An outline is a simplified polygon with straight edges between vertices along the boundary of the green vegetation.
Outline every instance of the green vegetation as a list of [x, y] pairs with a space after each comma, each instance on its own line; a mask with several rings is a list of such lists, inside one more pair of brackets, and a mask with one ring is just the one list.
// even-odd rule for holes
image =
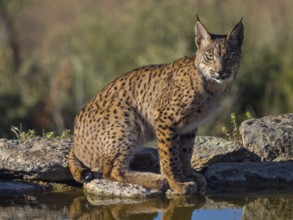
[[[231, 113], [230, 118], [230, 125], [228, 129], [226, 126], [222, 127], [222, 133], [224, 137], [228, 140], [236, 141], [242, 145], [243, 145], [242, 137], [240, 133], [239, 126], [239, 122], [236, 116], [236, 113]], [[250, 112], [246, 112], [245, 114], [245, 118], [241, 117], [244, 119], [240, 121], [251, 119], [253, 118], [251, 113]]]
[[293, 13], [291, 13], [293, 2], [289, 0], [277, 1], [273, 0], [259, 1], [250, 0], [244, 1], [227, 0], [223, 1], [178, 0], [120, 1], [115, 0], [99, 1], [59, 0], [43, 1], [29, 0], [25, 1], [1, 0], [0, 6], [0, 137], [14, 137], [9, 126], [22, 124], [25, 131], [32, 129], [41, 135], [43, 130], [52, 131], [59, 135], [66, 129], [73, 129], [74, 116], [85, 103], [108, 83], [120, 75], [141, 65], [171, 62], [180, 57], [193, 54], [195, 49], [193, 31], [197, 13], [212, 33], [226, 33], [243, 15], [245, 28], [245, 37], [242, 62], [238, 76], [223, 104], [222, 111], [218, 113], [216, 118], [202, 128], [199, 133], [212, 135], [219, 134], [223, 126], [228, 123], [230, 111], [242, 116], [248, 110], [256, 117], [270, 114], [278, 114], [293, 111]]
[[22, 130], [22, 128], [21, 126], [19, 130], [17, 127], [12, 127], [11, 130], [16, 136], [17, 138], [18, 139], [23, 141], [36, 137], [36, 131], [34, 130], [29, 130], [26, 132]]
[[[22, 130], [22, 126], [21, 124], [20, 128], [14, 127], [11, 128], [11, 131], [15, 134], [16, 138], [22, 141], [25, 141], [29, 139], [34, 138], [39, 136], [35, 130], [31, 130], [25, 131]], [[56, 135], [56, 134], [54, 131], [48, 132], [43, 131], [42, 136], [42, 137], [49, 138], [54, 138], [65, 139], [70, 138], [72, 137], [71, 132], [71, 131], [67, 129], [63, 131], [62, 131], [60, 135]]]

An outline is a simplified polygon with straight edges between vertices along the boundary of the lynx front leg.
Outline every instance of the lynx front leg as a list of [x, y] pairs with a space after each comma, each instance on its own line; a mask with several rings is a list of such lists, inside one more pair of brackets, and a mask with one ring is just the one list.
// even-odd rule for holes
[[180, 148], [179, 146], [180, 152], [180, 158], [182, 166], [182, 169], [187, 178], [194, 180], [197, 184], [198, 186], [198, 190], [200, 193], [204, 193], [206, 189], [207, 184], [205, 179], [204, 176], [199, 173], [195, 172], [192, 167], [190, 162], [192, 157], [193, 151], [194, 141], [196, 133], [196, 131], [189, 133], [180, 135]]
[[175, 193], [182, 194], [194, 194], [197, 192], [197, 188], [196, 183], [192, 181], [188, 181], [186, 177], [183, 172], [182, 168], [180, 164], [179, 140], [179, 135], [176, 135], [172, 126], [168, 126], [159, 120], [158, 119], [156, 130], [158, 145], [159, 154], [161, 167], [161, 171], [168, 181], [170, 187]]

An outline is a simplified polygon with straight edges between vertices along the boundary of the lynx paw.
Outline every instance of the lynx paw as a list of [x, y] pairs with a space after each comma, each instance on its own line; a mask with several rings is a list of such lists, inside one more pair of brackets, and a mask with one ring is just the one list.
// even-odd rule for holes
[[169, 187], [169, 185], [167, 179], [165, 177], [161, 176], [162, 177], [158, 177], [155, 181], [155, 186], [153, 188], [157, 189], [157, 190], [165, 192]]
[[170, 189], [167, 193], [167, 194], [172, 195], [192, 195], [197, 193], [197, 184], [194, 182], [185, 182], [181, 183], [179, 182], [175, 182], [177, 183], [170, 184], [171, 192]]
[[207, 183], [205, 178], [202, 174], [194, 172], [193, 171], [192, 175], [188, 176], [188, 179], [192, 181], [195, 181], [197, 183], [198, 187], [198, 192], [201, 194], [205, 194], [207, 185]]

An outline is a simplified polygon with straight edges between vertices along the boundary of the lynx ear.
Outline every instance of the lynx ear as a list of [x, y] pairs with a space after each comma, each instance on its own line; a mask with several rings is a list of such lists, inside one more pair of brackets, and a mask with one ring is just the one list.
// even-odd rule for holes
[[198, 17], [197, 16], [198, 21], [196, 22], [195, 29], [195, 42], [198, 49], [199, 49], [206, 46], [211, 41], [211, 37], [209, 33], [205, 27], [200, 21]]
[[243, 42], [244, 36], [244, 27], [242, 21], [242, 17], [241, 19], [234, 27], [227, 36], [227, 38], [226, 38], [229, 42], [235, 46], [241, 47]]

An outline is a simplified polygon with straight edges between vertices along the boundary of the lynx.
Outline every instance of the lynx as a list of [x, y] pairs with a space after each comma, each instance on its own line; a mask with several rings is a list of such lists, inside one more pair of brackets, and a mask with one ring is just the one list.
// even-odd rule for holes
[[[181, 58], [169, 64], [151, 65], [141, 67], [133, 70], [119, 77], [103, 89], [85, 105], [76, 117], [74, 131], [74, 143], [69, 156], [69, 166], [74, 179], [81, 182], [87, 182], [94, 178], [95, 171], [100, 172], [105, 179], [127, 183], [138, 184], [163, 191], [169, 188], [176, 194], [194, 194], [198, 192], [204, 192], [207, 183], [202, 175], [195, 172], [191, 166], [190, 162], [193, 151], [193, 144], [197, 128], [218, 108], [225, 94], [230, 81], [235, 78], [240, 65], [241, 51], [243, 40], [244, 27], [241, 19], [227, 35], [210, 34], [202, 22], [198, 19], [195, 26], [195, 42], [197, 49], [195, 55]], [[156, 137], [160, 161], [161, 173], [141, 172], [130, 170], [129, 165], [132, 158], [140, 145]]]

